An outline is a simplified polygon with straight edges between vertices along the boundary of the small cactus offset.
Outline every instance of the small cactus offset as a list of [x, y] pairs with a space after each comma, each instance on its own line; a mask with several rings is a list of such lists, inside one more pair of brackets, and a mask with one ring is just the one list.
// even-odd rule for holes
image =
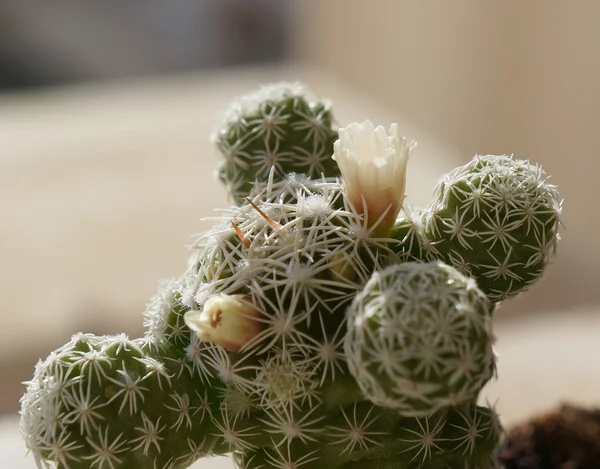
[[226, 185], [231, 199], [238, 204], [242, 203], [256, 181], [265, 181], [272, 169], [279, 180], [289, 173], [299, 173], [314, 178], [324, 176], [336, 176], [340, 174], [338, 167], [332, 159], [333, 145], [337, 135], [329, 103], [319, 100], [304, 86], [298, 83], [282, 83], [266, 86], [241, 98], [232, 104], [222, 123], [213, 136], [222, 159], [218, 172], [220, 180]]
[[458, 273], [455, 269], [440, 262], [422, 263], [410, 262], [391, 266], [375, 274], [356, 297], [348, 311], [348, 327], [345, 349], [349, 367], [364, 395], [368, 395], [371, 401], [381, 406], [396, 409], [404, 415], [424, 416], [452, 405], [464, 403], [476, 395], [493, 374], [494, 360], [490, 319], [492, 310], [489, 300], [477, 287], [475, 281]]
[[558, 194], [539, 168], [506, 156], [480, 156], [442, 178], [428, 208], [403, 207], [407, 163], [416, 144], [399, 136], [396, 124], [388, 130], [365, 121], [334, 131], [329, 107], [297, 85], [281, 84], [269, 87], [233, 105], [215, 139], [223, 157], [219, 174], [237, 205], [226, 211], [221, 220], [195, 242], [188, 267], [181, 277], [161, 282], [145, 313], [145, 337], [74, 335], [70, 342], [40, 361], [21, 401], [21, 432], [39, 467], [117, 469], [183, 469], [204, 456], [231, 454], [238, 468], [443, 469], [496, 468], [494, 455], [503, 431], [495, 409], [477, 404], [481, 389], [496, 374], [492, 317], [498, 302], [510, 298], [538, 280], [555, 251], [560, 210]]
[[506, 156], [488, 156], [477, 156], [467, 164], [452, 171], [439, 182], [435, 192], [435, 197], [425, 214], [423, 222], [425, 236], [432, 247], [429, 254], [457, 268], [461, 272], [477, 279], [479, 287], [495, 302], [511, 298], [539, 279], [555, 251], [558, 238], [556, 234], [559, 222], [560, 202], [556, 187], [546, 182], [547, 177], [540, 167]]

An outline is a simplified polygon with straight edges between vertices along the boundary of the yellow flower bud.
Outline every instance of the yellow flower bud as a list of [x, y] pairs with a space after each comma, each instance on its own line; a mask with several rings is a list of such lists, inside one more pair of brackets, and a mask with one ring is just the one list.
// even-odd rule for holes
[[196, 333], [200, 340], [213, 343], [221, 346], [230, 351], [238, 351], [263, 330], [263, 324], [258, 320], [260, 313], [244, 295], [235, 295], [219, 294], [209, 298], [204, 304], [202, 311], [193, 310], [186, 313], [184, 319], [187, 326]]

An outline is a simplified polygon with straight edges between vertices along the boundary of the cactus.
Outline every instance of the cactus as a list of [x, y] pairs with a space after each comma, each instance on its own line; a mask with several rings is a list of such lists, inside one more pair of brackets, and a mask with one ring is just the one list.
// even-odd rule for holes
[[556, 248], [560, 219], [561, 203], [556, 187], [546, 182], [547, 177], [541, 167], [505, 155], [499, 156], [487, 155], [474, 157], [469, 163], [452, 171], [440, 180], [435, 190], [435, 196], [429, 207], [421, 214], [417, 229], [410, 215], [397, 221], [395, 236], [399, 239], [410, 238], [412, 242], [411, 248], [420, 251], [415, 255], [420, 258], [441, 260], [463, 273], [476, 279], [480, 288], [494, 301], [502, 301], [510, 298], [525, 290], [541, 277]]
[[340, 174], [338, 167], [331, 157], [333, 153], [333, 144], [337, 136], [329, 103], [317, 99], [309, 89], [298, 83], [280, 83], [266, 86], [235, 101], [226, 114], [222, 124], [214, 133], [213, 138], [223, 159], [218, 172], [219, 178], [227, 187], [230, 198], [239, 205], [251, 191], [255, 181], [264, 181], [273, 169], [275, 179], [280, 179], [289, 173], [305, 174], [316, 179], [323, 175], [332, 177]]
[[[233, 144], [232, 136], [255, 150], [274, 138], [288, 152], [284, 165], [252, 165], [252, 159], [228, 159], [219, 174], [238, 203], [195, 242], [188, 267], [181, 277], [161, 282], [144, 315], [146, 330], [144, 338], [79, 334], [38, 364], [21, 402], [21, 428], [26, 444], [40, 467], [116, 469], [184, 469], [201, 457], [231, 453], [238, 468], [443, 469], [494, 468], [494, 453], [502, 434], [498, 415], [492, 407], [477, 405], [480, 390], [496, 371], [491, 322], [496, 300], [507, 298], [537, 279], [555, 249], [559, 207], [556, 188], [546, 183], [540, 170], [508, 157], [481, 157], [443, 178], [428, 209], [403, 208], [406, 163], [415, 143], [399, 137], [395, 125], [389, 131], [366, 122], [341, 129], [339, 143], [330, 142], [327, 163], [315, 174], [299, 147], [317, 136], [295, 120], [294, 109], [320, 109], [328, 123], [321, 135], [332, 141], [328, 111], [287, 85], [259, 94], [230, 111], [225, 130], [218, 134], [218, 145]], [[492, 282], [486, 266], [499, 249], [518, 254], [524, 265], [517, 275], [525, 282]], [[509, 224], [511, 234], [493, 242], [483, 227], [497, 216]], [[270, 116], [287, 116], [283, 126], [265, 130], [251, 117], [265, 112]], [[469, 218], [468, 230], [450, 230], [451, 223]], [[472, 264], [468, 272], [454, 261], [460, 258]]]
[[492, 376], [494, 367], [490, 321], [492, 310], [488, 298], [478, 289], [474, 280], [460, 274], [453, 268], [439, 262], [425, 263], [409, 263], [391, 265], [380, 272], [375, 272], [364, 288], [356, 297], [348, 311], [348, 330], [345, 342], [345, 350], [349, 367], [364, 395], [369, 396], [371, 401], [381, 406], [392, 408], [405, 415], [424, 416], [452, 405], [458, 405], [472, 398]]

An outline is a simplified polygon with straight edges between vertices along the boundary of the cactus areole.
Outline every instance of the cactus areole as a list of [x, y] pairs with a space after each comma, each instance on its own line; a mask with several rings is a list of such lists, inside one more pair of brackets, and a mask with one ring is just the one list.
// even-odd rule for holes
[[67, 469], [184, 469], [202, 457], [231, 453], [237, 468], [443, 469], [492, 468], [502, 429], [495, 409], [477, 404], [481, 388], [495, 375], [492, 318], [497, 303], [522, 292], [539, 279], [556, 251], [561, 203], [555, 186], [548, 184], [542, 168], [508, 156], [478, 156], [441, 178], [428, 208], [403, 207], [407, 161], [415, 143], [400, 136], [396, 124], [387, 131], [368, 122], [335, 129], [331, 107], [297, 84], [271, 85], [235, 102], [213, 136], [221, 157], [218, 173], [235, 204], [212, 229], [196, 239], [186, 271], [179, 277], [161, 282], [144, 315], [146, 335], [137, 339], [79, 333], [37, 365], [21, 402], [21, 430], [27, 447], [40, 467]]

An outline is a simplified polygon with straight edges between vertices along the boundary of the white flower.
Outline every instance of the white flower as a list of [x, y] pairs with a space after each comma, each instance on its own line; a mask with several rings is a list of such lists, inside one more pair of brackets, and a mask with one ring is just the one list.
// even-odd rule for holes
[[197, 336], [200, 340], [220, 345], [229, 351], [238, 351], [264, 329], [258, 319], [259, 311], [241, 295], [232, 295], [220, 294], [211, 297], [205, 302], [202, 311], [191, 310], [185, 314], [184, 319], [186, 324]]
[[388, 234], [401, 208], [405, 194], [406, 168], [412, 149], [416, 146], [416, 142], [398, 136], [398, 124], [392, 124], [388, 132], [381, 126], [376, 127], [367, 119], [363, 124], [353, 123], [346, 127], [339, 129], [339, 138], [334, 145], [334, 158], [337, 162], [343, 178], [347, 195], [357, 211], [365, 216], [368, 226], [378, 225], [373, 229], [375, 233], [384, 236]]

